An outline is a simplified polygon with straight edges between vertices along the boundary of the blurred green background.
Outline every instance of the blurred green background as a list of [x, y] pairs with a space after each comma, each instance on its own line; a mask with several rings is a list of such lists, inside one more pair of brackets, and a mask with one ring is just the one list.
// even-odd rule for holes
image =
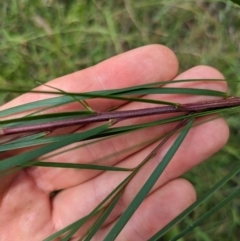
[[[52, 79], [90, 66], [112, 56], [143, 45], [155, 43], [166, 45], [174, 51], [179, 58], [180, 66], [180, 72], [196, 65], [210, 65], [220, 70], [225, 76], [227, 80], [240, 80], [240, 8], [228, 1], [170, 0], [103, 0], [99, 1], [83, 0], [12, 0], [0, 2], [0, 86], [23, 86], [31, 88], [37, 85], [37, 81], [45, 82]], [[185, 175], [196, 187], [199, 197], [204, 193], [239, 162], [239, 145], [240, 136], [239, 114], [227, 117], [231, 130], [231, 137], [226, 147], [207, 162]], [[240, 198], [234, 200], [214, 215], [206, 222], [186, 236], [181, 240], [239, 240], [240, 234]], [[227, 186], [215, 195], [213, 199], [199, 208], [165, 238], [165, 241], [176, 232], [186, 227], [229, 194], [239, 185], [239, 179], [237, 175]], [[231, 93], [240, 96], [240, 85], [229, 83]], [[12, 93], [1, 93], [0, 102], [4, 103], [14, 97]]]

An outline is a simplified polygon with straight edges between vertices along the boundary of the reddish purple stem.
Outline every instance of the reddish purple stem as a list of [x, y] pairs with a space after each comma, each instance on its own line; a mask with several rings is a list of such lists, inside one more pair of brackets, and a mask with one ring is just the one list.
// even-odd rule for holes
[[49, 123], [37, 124], [15, 127], [0, 128], [0, 135], [6, 135], [22, 133], [28, 132], [32, 132], [51, 131], [57, 128], [66, 127], [83, 124], [113, 120], [117, 120], [116, 121], [125, 119], [132, 118], [147, 116], [162, 114], [182, 112], [188, 113], [191, 112], [201, 112], [205, 111], [231, 107], [240, 106], [240, 97], [231, 97], [229, 98], [220, 100], [203, 102], [190, 103], [186, 104], [182, 104], [177, 107], [171, 106], [165, 106], [149, 108], [133, 110], [123, 111], [104, 112], [87, 117], [76, 118], [72, 119], [50, 122]]

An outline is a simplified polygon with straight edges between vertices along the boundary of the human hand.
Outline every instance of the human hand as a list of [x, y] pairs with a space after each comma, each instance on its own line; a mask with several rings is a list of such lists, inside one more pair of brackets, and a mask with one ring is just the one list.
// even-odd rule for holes
[[[57, 231], [87, 214], [101, 202], [129, 173], [119, 172], [105, 172], [86, 170], [35, 167], [31, 167], [1, 178], [0, 191], [0, 241], [42, 240]], [[119, 235], [117, 240], [146, 240], [163, 227], [196, 200], [195, 188], [187, 181], [178, 177], [193, 167], [199, 164], [221, 148], [226, 142], [228, 138], [228, 128], [224, 120], [219, 118], [199, 125], [192, 128], [176, 154], [148, 196]], [[50, 81], [49, 85], [71, 92], [81, 92], [104, 89], [113, 89], [159, 81], [174, 79], [219, 79], [224, 77], [217, 70], [206, 66], [197, 66], [177, 76], [178, 64], [176, 57], [170, 50], [157, 44], [136, 49], [109, 59], [93, 67]], [[137, 166], [158, 143], [154, 143], [150, 145], [127, 149], [143, 139], [146, 141], [170, 131], [174, 125], [170, 124], [137, 131], [136, 133], [116, 137], [93, 144], [89, 147], [78, 149], [53, 157], [49, 161], [80, 163], [92, 163], [96, 160], [101, 160], [101, 165], [107, 165], [129, 167]], [[139, 172], [127, 187], [119, 203], [104, 225], [95, 236], [94, 240], [102, 240], [114, 224], [119, 216], [127, 206], [166, 152], [173, 141], [174, 136]], [[225, 82], [188, 82], [175, 85], [199, 88], [205, 88], [226, 91], [227, 87]], [[24, 94], [1, 108], [6, 108], [50, 97], [43, 94]], [[123, 102], [106, 100], [90, 100], [90, 106], [95, 110], [104, 111]], [[214, 97], [190, 96], [180, 96], [164, 95], [165, 100], [183, 103], [205, 100]], [[152, 104], [140, 103], [129, 103], [119, 107], [118, 110], [124, 110], [150, 107]], [[135, 118], [125, 122], [133, 124], [139, 123], [141, 119]], [[50, 193], [59, 189], [63, 190], [51, 199]], [[110, 159], [104, 157], [116, 152], [121, 153]], [[79, 109], [79, 103], [61, 109], [68, 108]], [[145, 121], [159, 118], [159, 115], [154, 117], [145, 117]], [[38, 90], [52, 90], [45, 86], [40, 86]], [[83, 231], [80, 230], [73, 240], [77, 240]], [[74, 127], [70, 127], [67, 132], [74, 131]], [[163, 98], [156, 95], [152, 98]], [[66, 128], [57, 132], [65, 132]]]

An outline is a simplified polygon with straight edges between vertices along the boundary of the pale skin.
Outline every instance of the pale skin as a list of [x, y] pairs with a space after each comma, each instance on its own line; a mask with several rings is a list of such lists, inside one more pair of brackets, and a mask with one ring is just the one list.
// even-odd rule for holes
[[[0, 186], [0, 241], [10, 240], [15, 241], [42, 240], [50, 235], [89, 213], [114, 187], [126, 177], [129, 173], [103, 172], [83, 170], [40, 168], [29, 168], [1, 179]], [[119, 235], [116, 240], [145, 241], [185, 209], [197, 199], [194, 187], [180, 176], [205, 160], [224, 146], [227, 141], [229, 134], [228, 127], [224, 119], [218, 118], [195, 127], [191, 130], [171, 162], [146, 199]], [[106, 60], [97, 65], [51, 81], [47, 84], [72, 92], [118, 88], [147, 83], [175, 79], [223, 79], [223, 75], [215, 69], [207, 66], [197, 66], [178, 75], [178, 60], [171, 50], [163, 46], [157, 45], [150, 45], [133, 50]], [[156, 143], [143, 147], [137, 147], [126, 152], [122, 151], [144, 136], [145, 139], [156, 137], [172, 129], [176, 124], [172, 124], [161, 127], [155, 127], [148, 130], [141, 130], [135, 134], [111, 139], [85, 148], [78, 149], [49, 160], [76, 163], [85, 163], [92, 162], [117, 151], [121, 153], [113, 158], [104, 158], [99, 162], [103, 165], [133, 167], [140, 163], [156, 145]], [[164, 155], [176, 136], [174, 136], [143, 169], [139, 172], [126, 189], [119, 203], [104, 225], [95, 236], [94, 240], [102, 240], [106, 235], [152, 171]], [[1, 109], [49, 97], [42, 94], [25, 94], [1, 107]], [[224, 82], [213, 82], [183, 83], [188, 87], [213, 89], [227, 92], [227, 86]], [[193, 96], [175, 96], [167, 95], [159, 97], [155, 95], [154, 98], [162, 98], [183, 103], [214, 99], [213, 97]], [[109, 100], [93, 101], [89, 102], [93, 109], [103, 111], [123, 103]], [[150, 104], [129, 103], [118, 107], [118, 110], [123, 110], [150, 107]], [[64, 189], [52, 199], [49, 198], [50, 193], [60, 189]], [[140, 119], [127, 120], [127, 123], [138, 123]], [[77, 240], [83, 231], [79, 231], [72, 240]], [[70, 106], [72, 110], [81, 108], [79, 104]], [[162, 118], [158, 117], [146, 117], [145, 120]], [[53, 90], [42, 85], [39, 89]], [[74, 131], [73, 126], [67, 131]]]

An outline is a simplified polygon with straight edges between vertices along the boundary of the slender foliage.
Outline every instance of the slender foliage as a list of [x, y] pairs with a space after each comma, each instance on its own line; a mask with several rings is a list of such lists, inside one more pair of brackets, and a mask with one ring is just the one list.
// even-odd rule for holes
[[168, 151], [162, 160], [155, 169], [141, 189], [137, 194], [133, 200], [125, 211], [121, 216], [112, 229], [108, 234], [104, 240], [105, 241], [107, 241], [114, 240], [118, 235], [122, 229], [126, 224], [136, 210], [150, 191], [153, 186], [156, 182], [168, 164], [178, 149], [187, 134], [191, 127], [194, 120], [190, 120], [189, 122], [178, 137], [174, 143]]
[[[84, 62], [80, 66], [84, 68], [112, 55], [130, 48], [148, 43], [156, 42], [160, 39], [164, 43], [187, 56], [191, 53], [195, 55], [190, 64], [183, 60], [180, 65], [191, 67], [204, 57], [204, 45], [209, 44], [205, 40], [205, 35], [211, 39], [207, 55], [210, 50], [216, 54], [207, 59], [201, 61], [206, 64], [221, 58], [220, 67], [225, 64], [226, 71], [229, 78], [236, 78], [234, 65], [238, 66], [238, 62], [235, 63], [235, 58], [228, 58], [227, 51], [232, 50], [225, 45], [221, 49], [227, 49], [225, 53], [212, 42], [216, 37], [212, 36], [211, 30], [224, 28], [222, 21], [228, 9], [218, 15], [216, 9], [209, 16], [210, 22], [214, 24], [219, 17], [219, 25], [207, 25], [206, 31], [199, 32], [196, 39], [191, 40], [192, 45], [200, 43], [200, 52], [190, 52], [186, 49], [178, 46], [180, 41], [189, 46], [188, 39], [192, 38], [188, 28], [191, 27], [191, 32], [197, 31], [193, 27], [198, 15], [204, 15], [207, 3], [203, 2], [194, 4], [200, 6], [202, 12], [195, 12], [193, 5], [185, 6], [184, 1], [124, 1], [126, 9], [116, 10], [115, 15], [111, 15], [111, 7], [104, 9], [102, 20], [99, 14], [91, 14], [92, 4], [88, 1], [75, 6], [77, 15], [72, 18], [66, 14], [72, 9], [70, 3], [66, 4], [66, 13], [62, 12], [61, 5], [56, 4], [56, 9], [48, 15], [47, 11], [42, 12], [45, 24], [43, 28], [48, 34], [43, 32], [36, 37], [36, 32], [24, 33], [21, 37], [15, 36], [15, 29], [24, 29], [25, 24], [17, 27], [7, 26], [8, 21], [2, 21], [4, 26], [1, 30], [2, 39], [0, 49], [4, 61], [9, 51], [10, 60], [8, 64], [11, 68], [1, 67], [1, 101], [7, 99], [8, 95], [30, 92], [34, 94], [46, 94], [49, 98], [14, 107], [0, 111], [0, 152], [4, 154], [11, 150], [14, 155], [0, 161], [0, 177], [17, 170], [32, 167], [84, 169], [106, 171], [125, 172], [129, 175], [106, 197], [92, 210], [85, 216], [48, 237], [43, 241], [50, 241], [58, 238], [63, 241], [69, 240], [91, 220], [94, 220], [79, 240], [91, 240], [103, 225], [121, 198], [126, 188], [131, 181], [144, 166], [174, 134], [177, 138], [164, 157], [130, 204], [107, 235], [104, 240], [114, 240], [132, 216], [147, 195], [166, 167], [193, 125], [193, 120], [205, 116], [216, 114], [223, 116], [239, 113], [239, 97], [233, 97], [228, 93], [206, 89], [184, 88], [171, 87], [171, 84], [202, 81], [204, 80], [188, 80], [166, 81], [124, 88], [80, 93], [70, 92], [47, 85], [48, 91], [38, 91], [25, 88], [5, 88], [2, 83], [2, 79], [25, 79], [22, 73], [29, 72], [31, 81], [35, 76], [36, 65], [40, 64], [38, 69], [46, 69], [46, 64], [42, 64], [41, 59], [52, 54], [54, 61], [49, 62], [45, 77], [40, 73], [41, 78], [45, 79], [55, 77], [76, 70], [77, 65], [79, 69], [79, 60], [85, 58], [85, 51], [81, 57], [69, 54], [68, 50], [74, 45], [88, 47], [88, 41], [82, 37], [92, 35], [98, 42], [90, 46], [89, 52], [93, 52], [93, 60]], [[91, 142], [99, 142], [122, 135], [155, 126], [179, 122], [177, 127], [165, 135], [153, 140], [159, 142], [157, 148], [151, 151], [148, 156], [141, 161], [140, 165], [134, 168], [77, 163], [50, 162], [49, 158], [77, 148], [85, 148]], [[240, 166], [236, 165], [234, 170], [226, 174], [218, 183], [213, 186], [193, 204], [153, 236], [150, 240], [157, 240], [172, 230], [178, 224], [182, 231], [172, 237], [172, 241], [178, 240], [200, 225], [240, 193], [239, 188], [234, 188], [231, 193], [194, 220], [190, 226], [179, 223], [188, 215], [198, 210], [201, 206], [214, 199], [213, 195], [219, 190], [235, 180], [240, 170]], [[102, 113], [92, 109], [88, 102], [94, 99], [116, 100], [124, 102], [140, 102], [156, 106], [149, 108], [122, 112], [112, 109]], [[218, 97], [218, 101], [213, 101], [181, 104], [176, 102], [144, 98], [148, 94], [161, 96], [165, 94], [178, 95], [190, 95], [213, 96]], [[73, 126], [80, 127], [89, 123], [94, 125], [86, 130], [58, 135], [54, 135], [54, 131], [61, 127]], [[160, 120], [131, 125], [125, 125], [124, 120], [138, 117], [158, 115]], [[5, 3], [1, 3], [2, 15], [7, 14], [11, 17], [28, 18], [27, 14], [18, 15], [17, 11], [23, 7], [21, 2], [10, 5], [15, 14], [9, 15]], [[59, 107], [78, 102], [80, 111], [51, 113], [53, 108]], [[182, 33], [175, 41], [174, 34], [168, 34], [171, 28], [178, 25], [182, 29], [187, 29], [186, 39]], [[51, 22], [52, 18], [56, 19], [62, 15], [68, 22], [64, 27]], [[178, 8], [184, 11], [182, 18], [186, 18], [185, 25], [176, 20], [175, 15]], [[227, 31], [232, 39], [237, 38], [233, 34], [236, 29], [234, 23], [230, 23]], [[55, 67], [67, 65], [66, 56], [76, 65], [68, 69]], [[140, 21], [151, 18], [157, 27], [147, 26]], [[27, 67], [22, 68], [15, 63], [16, 58], [21, 58], [21, 62], [26, 63]], [[79, 17], [82, 23], [86, 21], [86, 27], [73, 26]], [[127, 32], [131, 29], [138, 29], [139, 32], [125, 36], [122, 32]], [[83, 4], [89, 11], [89, 15], [82, 18], [84, 13], [81, 9]], [[66, 35], [70, 36], [67, 44], [58, 45]], [[93, 27], [88, 24], [94, 22], [96, 15], [100, 24]], [[29, 52], [32, 48], [31, 56], [35, 67], [29, 64]], [[224, 1], [229, 8], [231, 1], [224, 0], [219, 2], [220, 9]], [[48, 52], [36, 58], [41, 49], [47, 49]], [[153, 10], [147, 15], [141, 11], [148, 8]], [[238, 154], [231, 149], [235, 159], [239, 162]], [[122, 18], [122, 14], [129, 14], [127, 22]], [[98, 9], [102, 10], [101, 3], [95, 2]], [[159, 26], [168, 31], [159, 33]], [[168, 113], [170, 117], [162, 118], [163, 113]], [[230, 0], [236, 4], [240, 6], [239, 0]], [[119, 26], [114, 21], [120, 16]], [[161, 8], [161, 12], [155, 11], [156, 6]], [[151, 32], [156, 37], [148, 39]], [[52, 41], [42, 41], [45, 37]], [[36, 16], [30, 17], [36, 22]], [[29, 18], [25, 28], [29, 27]], [[107, 54], [99, 52], [99, 48]], [[207, 80], [215, 82], [223, 80]], [[30, 4], [28, 11], [32, 12]], [[14, 34], [9, 30], [14, 28]], [[133, 4], [137, 10], [133, 11]], [[138, 11], [140, 15], [134, 15]], [[239, 80], [231, 80], [232, 83]], [[16, 114], [22, 117], [16, 118]], [[238, 133], [237, 127], [234, 133]], [[74, 143], [74, 147], [69, 146]]]
[[[23, 168], [34, 166], [38, 166], [56, 168], [73, 168], [88, 169], [108, 171], [123, 171], [132, 172], [125, 180], [88, 215], [45, 239], [45, 241], [49, 241], [61, 236], [63, 240], [67, 240], [73, 236], [85, 223], [93, 217], [97, 218], [94, 223], [83, 236], [80, 240], [90, 240], [101, 227], [119, 200], [125, 188], [130, 181], [137, 173], [143, 165], [155, 155], [157, 150], [187, 121], [188, 123], [180, 133], [174, 144], [170, 148], [166, 155], [153, 172], [134, 199], [119, 219], [116, 224], [106, 237], [105, 240], [114, 240], [150, 191], [152, 187], [166, 167], [186, 136], [192, 125], [194, 118], [215, 113], [228, 113], [232, 111], [235, 112], [239, 107], [239, 99], [234, 97], [216, 101], [194, 103], [190, 103], [182, 105], [178, 104], [174, 107], [170, 105], [165, 107], [157, 107], [152, 109], [162, 110], [164, 111], [157, 114], [165, 113], [184, 112], [188, 112], [188, 115], [181, 115], [174, 117], [170, 117], [162, 120], [130, 126], [112, 127], [117, 119], [131, 118], [135, 115], [126, 115], [114, 111], [106, 112], [106, 117], [103, 121], [111, 121], [107, 124], [101, 125], [92, 129], [80, 133], [66, 134], [58, 136], [48, 137], [47, 132], [43, 132], [39, 126], [43, 124], [42, 120], [51, 123], [61, 120], [66, 121], [68, 117], [73, 118], [77, 113], [66, 113], [30, 116], [14, 119], [3, 120], [1, 124], [7, 124], [7, 126], [2, 128], [2, 136], [6, 136], [7, 130], [11, 130], [15, 128], [35, 125], [34, 133], [29, 135], [14, 139], [9, 142], [3, 143], [1, 147], [2, 151], [18, 149], [29, 146], [40, 145], [44, 145], [33, 150], [27, 151], [1, 161], [0, 168], [3, 173], [14, 167]], [[42, 156], [57, 150], [70, 144], [92, 139], [100, 139], [104, 137], [109, 137], [134, 131], [144, 128], [177, 121], [181, 121], [179, 126], [176, 127], [160, 144], [156, 149], [152, 151], [146, 159], [142, 162], [140, 166], [133, 169], [87, 164], [63, 163], [45, 161], [40, 161]], [[225, 178], [204, 196], [150, 239], [155, 241], [208, 198], [226, 182]], [[189, 94], [197, 94], [204, 95], [209, 93], [205, 90], [199, 90], [195, 91], [191, 89]], [[186, 89], [170, 89], [179, 94], [187, 94]], [[210, 91], [209, 94], [227, 97], [225, 93]], [[140, 110], [139, 113], [146, 111], [148, 116], [155, 114], [150, 108], [145, 110]], [[89, 112], [82, 111], [78, 119], [85, 119]], [[210, 215], [206, 214], [198, 221], [196, 221], [196, 226]], [[132, 87], [130, 91], [135, 94], [137, 93], [139, 87], [136, 87], [136, 92]], [[119, 118], [114, 117], [114, 113], [119, 114]], [[152, 93], [152, 89], [146, 89], [149, 93]], [[235, 194], [226, 199], [227, 200], [232, 199]], [[230, 179], [229, 174], [226, 178]], [[98, 114], [96, 117], [102, 116]], [[101, 93], [100, 98], [103, 98]], [[219, 206], [214, 211], [218, 210]]]

